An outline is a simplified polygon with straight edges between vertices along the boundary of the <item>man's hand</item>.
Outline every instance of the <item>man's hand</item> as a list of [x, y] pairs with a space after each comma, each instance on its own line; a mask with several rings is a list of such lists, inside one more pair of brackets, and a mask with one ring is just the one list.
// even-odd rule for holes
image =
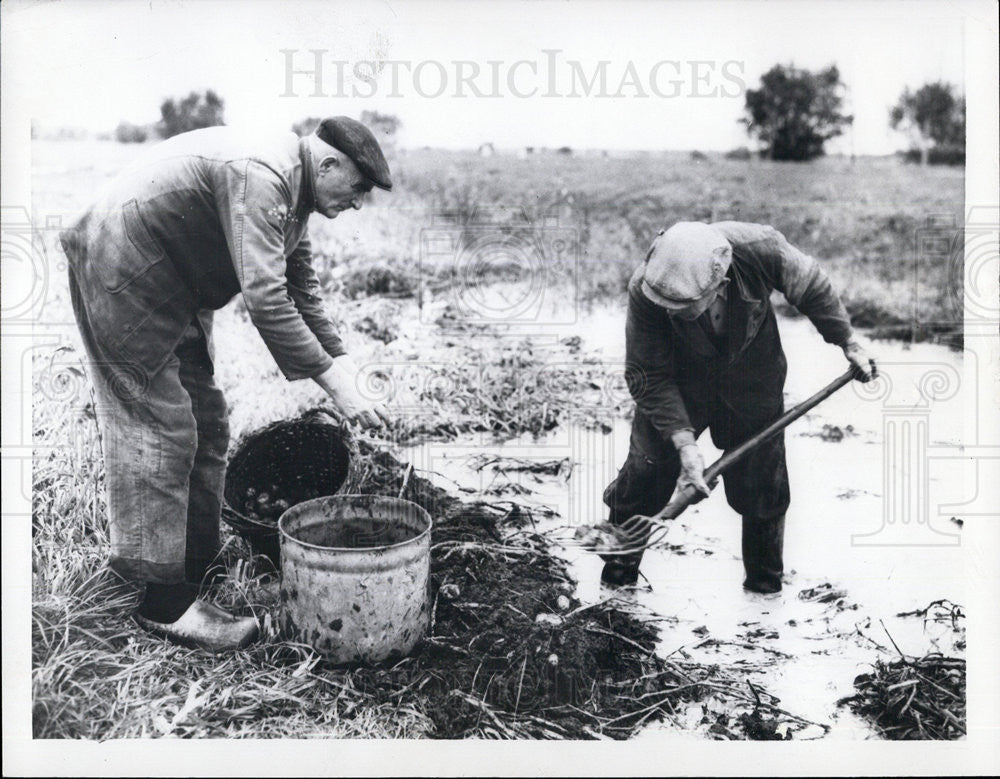
[[671, 439], [678, 453], [681, 466], [681, 471], [675, 489], [679, 491], [690, 485], [695, 489], [697, 493], [693, 502], [696, 503], [708, 496], [711, 490], [704, 478], [704, 461], [691, 429], [686, 428], [677, 431], [671, 435]]
[[676, 490], [682, 490], [688, 486], [693, 486], [697, 493], [692, 503], [698, 503], [710, 494], [711, 490], [704, 478], [704, 460], [697, 444], [691, 443], [683, 446], [678, 450], [681, 466], [681, 472], [676, 485]]
[[864, 382], [868, 382], [877, 377], [877, 368], [875, 359], [856, 341], [852, 340], [843, 346], [844, 355], [854, 370], [854, 378], [859, 381]]
[[327, 393], [337, 408], [348, 421], [357, 422], [366, 429], [379, 427], [390, 422], [390, 417], [382, 404], [369, 401], [360, 394], [357, 388], [357, 378], [358, 370], [352, 359], [347, 354], [333, 359], [333, 366], [314, 379]]

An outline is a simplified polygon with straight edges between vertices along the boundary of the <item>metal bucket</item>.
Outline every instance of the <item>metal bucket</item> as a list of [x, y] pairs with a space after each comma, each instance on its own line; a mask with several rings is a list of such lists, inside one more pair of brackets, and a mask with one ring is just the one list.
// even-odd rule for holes
[[430, 618], [430, 516], [422, 507], [405, 500], [369, 495], [342, 495], [316, 498], [290, 508], [280, 518], [282, 581], [280, 592], [282, 631], [289, 637], [309, 644], [334, 663], [375, 663], [408, 655], [428, 630]]

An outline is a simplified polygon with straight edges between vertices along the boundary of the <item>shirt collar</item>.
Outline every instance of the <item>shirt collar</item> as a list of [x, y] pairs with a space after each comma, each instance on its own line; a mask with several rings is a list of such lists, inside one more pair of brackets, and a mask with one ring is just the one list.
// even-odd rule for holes
[[302, 184], [296, 211], [297, 216], [307, 216], [315, 207], [315, 192], [313, 174], [312, 156], [309, 144], [308, 137], [302, 137], [299, 141], [300, 158], [302, 166]]

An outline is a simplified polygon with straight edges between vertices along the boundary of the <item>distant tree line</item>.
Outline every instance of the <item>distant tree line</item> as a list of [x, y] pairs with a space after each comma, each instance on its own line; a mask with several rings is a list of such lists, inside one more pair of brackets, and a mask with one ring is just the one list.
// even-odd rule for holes
[[[790, 65], [777, 64], [761, 76], [759, 88], [746, 90], [743, 123], [749, 136], [757, 141], [760, 156], [771, 160], [807, 161], [823, 155], [826, 142], [842, 134], [854, 119], [843, 111], [845, 88], [836, 64], [815, 72]], [[908, 159], [926, 164], [965, 164], [966, 103], [964, 98], [952, 84], [934, 81], [912, 91], [906, 87], [889, 114], [890, 127], [908, 135], [912, 147], [903, 155]], [[123, 120], [115, 130], [114, 138], [123, 143], [143, 143], [153, 134], [165, 138], [196, 129], [224, 124], [224, 100], [211, 89], [201, 92], [192, 91], [184, 98], [167, 98], [160, 105], [160, 120], [153, 125], [137, 125]], [[383, 143], [392, 146], [402, 122], [395, 115], [365, 110], [359, 118]], [[290, 127], [300, 137], [311, 133], [321, 121], [321, 117], [306, 117]], [[738, 149], [727, 155], [734, 159], [747, 159], [750, 150]], [[564, 146], [559, 153], [568, 154], [572, 151]]]
[[160, 105], [160, 120], [152, 125], [139, 125], [124, 121], [120, 122], [114, 134], [116, 140], [123, 143], [143, 143], [153, 134], [161, 138], [168, 138], [187, 131], [225, 124], [224, 117], [224, 100], [210, 88], [204, 92], [192, 91], [184, 98], [165, 98]]
[[[843, 112], [843, 100], [846, 89], [836, 65], [814, 72], [779, 63], [762, 76], [759, 88], [746, 90], [743, 122], [749, 136], [758, 142], [760, 156], [774, 160], [806, 161], [823, 155], [825, 142], [842, 134], [853, 122], [853, 117]], [[943, 82], [928, 83], [913, 92], [907, 87], [889, 114], [889, 126], [908, 135], [912, 147], [903, 155], [906, 159], [927, 164], [963, 164], [965, 160], [965, 100], [953, 85]], [[740, 149], [731, 153], [734, 158], [750, 156]]]

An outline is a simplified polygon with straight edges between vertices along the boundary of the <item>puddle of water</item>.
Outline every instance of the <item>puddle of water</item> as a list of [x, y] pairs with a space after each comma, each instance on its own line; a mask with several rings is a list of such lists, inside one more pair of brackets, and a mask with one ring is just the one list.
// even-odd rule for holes
[[[903, 652], [919, 655], [929, 651], [957, 654], [951, 625], [894, 616], [942, 598], [964, 603], [964, 577], [959, 528], [945, 517], [927, 516], [938, 505], [963, 502], [964, 473], [960, 460], [932, 457], [959, 444], [963, 420], [960, 396], [922, 402], [919, 391], [929, 369], [946, 377], [961, 374], [961, 355], [935, 345], [876, 345], [892, 384], [890, 396], [874, 398], [856, 384], [844, 389], [790, 428], [786, 437], [792, 496], [785, 537], [786, 587], [778, 600], [746, 595], [741, 588], [740, 523], [720, 490], [676, 519], [665, 541], [681, 549], [647, 551], [642, 568], [645, 583], [628, 598], [663, 618], [660, 653], [726, 666], [781, 698], [783, 709], [831, 727], [829, 738], [872, 738], [872, 730], [835, 701], [853, 693], [853, 679], [878, 658], [897, 656], [881, 620]], [[609, 419], [611, 433], [566, 426], [537, 441], [526, 437], [499, 444], [476, 438], [416, 447], [402, 454], [443, 486], [459, 485], [482, 494], [511, 483], [509, 499], [546, 508], [553, 515], [538, 526], [568, 539], [574, 527], [606, 519], [601, 495], [627, 455], [629, 422]], [[806, 320], [781, 320], [781, 331], [790, 369], [785, 391], [789, 407], [813, 393], [845, 369], [840, 350], [824, 344]], [[564, 553], [579, 584], [577, 596], [586, 604], [610, 597], [599, 583], [602, 560], [593, 554], [569, 547]], [[621, 315], [605, 311], [578, 332], [598, 334], [606, 359], [620, 358], [624, 343], [608, 334], [622, 331]], [[574, 465], [568, 475], [543, 476], [516, 470], [517, 460], [548, 462], [567, 458]], [[476, 472], [474, 458], [485, 453], [509, 459], [506, 473], [489, 466]], [[676, 736], [676, 729], [652, 725], [644, 737]], [[705, 435], [700, 443], [708, 463], [720, 455]], [[834, 426], [845, 435], [838, 441], [829, 440]], [[816, 587], [814, 600], [798, 596]]]

